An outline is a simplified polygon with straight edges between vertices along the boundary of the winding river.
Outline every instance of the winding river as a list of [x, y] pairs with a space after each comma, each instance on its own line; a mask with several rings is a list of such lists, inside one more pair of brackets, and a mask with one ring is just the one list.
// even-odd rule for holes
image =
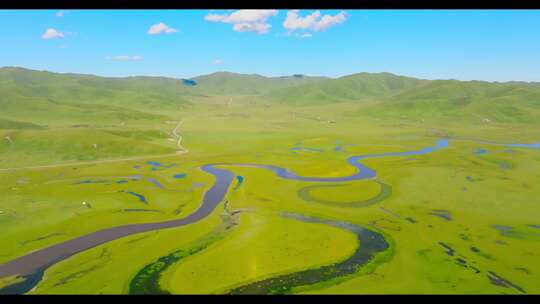
[[290, 292], [292, 288], [313, 284], [356, 273], [359, 269], [373, 259], [375, 255], [387, 249], [389, 245], [381, 234], [347, 222], [321, 219], [292, 213], [286, 213], [282, 216], [289, 218], [309, 223], [319, 223], [332, 226], [349, 231], [355, 234], [359, 244], [354, 253], [348, 258], [343, 261], [313, 269], [309, 269], [297, 272], [282, 275], [244, 285], [230, 290], [228, 294], [265, 294], [286, 293]]
[[104, 229], [54, 245], [35, 251], [0, 265], [0, 278], [4, 278], [18, 276], [25, 280], [0, 289], [0, 293], [25, 293], [29, 291], [39, 283], [45, 270], [52, 265], [68, 258], [75, 254], [113, 240], [135, 234], [156, 230], [177, 227], [191, 224], [201, 220], [210, 215], [225, 196], [235, 176], [233, 172], [217, 166], [238, 167], [252, 167], [269, 170], [284, 179], [315, 182], [339, 182], [375, 178], [376, 171], [360, 163], [362, 159], [380, 157], [422, 155], [448, 147], [449, 143], [447, 139], [440, 139], [434, 146], [414, 151], [398, 152], [353, 156], [347, 159], [347, 163], [357, 169], [356, 173], [348, 176], [338, 177], [311, 177], [301, 176], [288, 169], [272, 165], [250, 164], [233, 164], [224, 163], [203, 165], [201, 169], [215, 177], [215, 183], [205, 192], [202, 203], [196, 211], [185, 218], [153, 223], [131, 224]]

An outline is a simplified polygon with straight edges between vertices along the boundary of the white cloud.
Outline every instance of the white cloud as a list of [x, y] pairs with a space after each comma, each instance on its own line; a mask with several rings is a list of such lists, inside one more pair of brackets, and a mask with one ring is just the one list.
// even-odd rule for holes
[[215, 22], [222, 22], [220, 21], [226, 22], [223, 20], [225, 20], [227, 16], [225, 15], [213, 14], [209, 14], [204, 17], [204, 18], [206, 21]]
[[226, 16], [225, 22], [230, 23], [262, 23], [266, 21], [270, 17], [274, 16], [278, 14], [278, 10], [266, 10], [246, 9], [238, 10]]
[[215, 59], [213, 63], [216, 65], [219, 65], [223, 63], [223, 60], [219, 59]]
[[314, 27], [315, 31], [320, 31], [325, 30], [335, 25], [340, 24], [345, 22], [347, 17], [346, 13], [343, 11], [333, 16], [329, 15], [325, 15], [316, 23]]
[[152, 25], [149, 29], [147, 34], [154, 35], [165, 33], [168, 34], [177, 32], [177, 30], [166, 25], [165, 23], [161, 22], [160, 23]]
[[270, 24], [264, 23], [238, 23], [233, 25], [233, 29], [238, 32], [255, 32], [259, 34], [267, 33], [271, 26]]
[[310, 33], [305, 33], [303, 34], [302, 34], [298, 37], [305, 38], [311, 38], [313, 35]]
[[53, 28], [49, 28], [42, 34], [41, 38], [46, 40], [50, 39], [61, 38], [65, 38], [65, 34]]
[[302, 29], [309, 29], [313, 27], [317, 20], [321, 15], [319, 11], [317, 11], [305, 17], [299, 17], [299, 10], [289, 10], [287, 14], [286, 20], [284, 21], [283, 26], [287, 29], [291, 31]]
[[64, 17], [68, 12], [69, 14], [69, 11], [63, 10], [59, 10], [55, 15], [58, 17]]
[[255, 32], [259, 34], [263, 34], [268, 32], [271, 26], [267, 21], [270, 17], [276, 16], [279, 12], [276, 10], [266, 10], [244, 9], [235, 11], [229, 14], [209, 14], [204, 17], [205, 20], [211, 22], [221, 22], [233, 25], [233, 30], [240, 32]]
[[143, 59], [143, 57], [138, 55], [133, 56], [125, 55], [121, 55], [117, 56], [109, 56], [105, 58], [109, 60], [124, 61], [139, 61]]
[[299, 16], [300, 10], [291, 10], [287, 12], [286, 20], [283, 23], [284, 28], [290, 32], [297, 31], [312, 31], [316, 32], [323, 31], [335, 25], [340, 24], [345, 22], [347, 18], [346, 12], [342, 11], [334, 15], [322, 15], [320, 11], [316, 11], [304, 17]]

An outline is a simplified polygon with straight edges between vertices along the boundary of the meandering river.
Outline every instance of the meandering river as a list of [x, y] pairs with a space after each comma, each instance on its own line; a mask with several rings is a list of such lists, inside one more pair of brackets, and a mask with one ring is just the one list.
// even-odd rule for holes
[[338, 177], [309, 177], [299, 175], [288, 169], [272, 165], [254, 164], [236, 164], [232, 163], [208, 164], [201, 167], [202, 170], [215, 176], [215, 183], [205, 192], [202, 203], [196, 211], [185, 218], [153, 223], [131, 224], [104, 229], [54, 245], [35, 251], [0, 265], [0, 278], [19, 276], [25, 280], [0, 289], [0, 293], [26, 293], [39, 283], [44, 272], [47, 268], [80, 252], [117, 239], [131, 235], [150, 231], [188, 225], [201, 220], [210, 215], [224, 198], [235, 176], [234, 172], [220, 167], [253, 167], [272, 171], [278, 176], [285, 179], [315, 182], [339, 182], [375, 178], [377, 172], [359, 162], [364, 159], [379, 157], [401, 156], [422, 155], [442, 149], [450, 145], [447, 139], [441, 139], [434, 146], [412, 151], [386, 153], [354, 156], [348, 158], [347, 163], [357, 169], [356, 173], [348, 176]]

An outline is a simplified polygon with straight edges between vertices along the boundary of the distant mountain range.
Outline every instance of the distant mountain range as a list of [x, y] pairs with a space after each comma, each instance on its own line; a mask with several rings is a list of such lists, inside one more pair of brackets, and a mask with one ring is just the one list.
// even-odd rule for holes
[[482, 117], [499, 122], [526, 122], [536, 119], [540, 113], [540, 83], [439, 80], [425, 80], [386, 73], [359, 73], [338, 78], [316, 77], [301, 75], [267, 77], [255, 74], [243, 74], [219, 72], [187, 79], [139, 76], [135, 77], [113, 78], [79, 74], [64, 74], [10, 67], [0, 68], [0, 118], [22, 122], [45, 111], [51, 114], [47, 118], [54, 119], [54, 113], [61, 115], [80, 115], [81, 110], [91, 116], [93, 112], [112, 117], [123, 116], [135, 119], [155, 119], [155, 115], [146, 113], [144, 109], [177, 109], [191, 106], [190, 97], [220, 95], [256, 95], [268, 102], [281, 105], [299, 106], [346, 102], [373, 102], [362, 112], [372, 115], [404, 115], [421, 116], [442, 115], [457, 116], [461, 115]]
[[267, 77], [256, 74], [241, 74], [226, 72], [218, 72], [207, 75], [200, 76], [193, 78], [198, 84], [195, 90], [210, 94], [225, 94], [229, 95], [242, 94], [261, 94], [273, 90], [286, 88], [301, 85], [315, 83], [328, 79], [327, 77], [315, 77], [300, 75], [296, 75], [276, 77]]

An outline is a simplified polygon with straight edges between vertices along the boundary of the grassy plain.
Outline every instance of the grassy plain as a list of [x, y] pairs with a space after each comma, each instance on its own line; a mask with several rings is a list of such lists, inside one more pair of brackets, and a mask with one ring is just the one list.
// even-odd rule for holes
[[[318, 82], [280, 86], [280, 82], [234, 95], [231, 88], [221, 90], [216, 80], [206, 92], [186, 92], [184, 88], [165, 90], [153, 99], [166, 101], [164, 106], [147, 106], [127, 83], [112, 98], [124, 99], [110, 108], [95, 101], [87, 108], [70, 100], [66, 89], [37, 91], [63, 100], [61, 105], [51, 106], [38, 102], [21, 105], [8, 98], [0, 100], [14, 109], [0, 111], [0, 230], [0, 264], [49, 245], [105, 228], [132, 223], [154, 222], [185, 217], [196, 210], [214, 178], [199, 168], [208, 163], [255, 163], [281, 166], [304, 176], [337, 177], [356, 173], [345, 161], [352, 155], [416, 150], [433, 145], [440, 137], [450, 138], [450, 147], [424, 155], [365, 159], [363, 163], [377, 171], [377, 179], [392, 186], [391, 196], [374, 205], [356, 209], [302, 200], [297, 191], [315, 183], [282, 179], [266, 169], [225, 167], [244, 179], [239, 187], [235, 179], [225, 198], [229, 209], [238, 212], [238, 223], [208, 247], [169, 266], [161, 274], [158, 284], [170, 293], [222, 293], [241, 285], [273, 276], [326, 265], [347, 258], [359, 244], [351, 233], [334, 227], [281, 218], [283, 211], [330, 219], [347, 221], [382, 233], [391, 245], [384, 256], [354, 275], [292, 290], [299, 293], [522, 293], [519, 289], [494, 278], [491, 272], [529, 293], [539, 293], [540, 269], [540, 204], [540, 149], [489, 145], [478, 141], [510, 143], [539, 142], [540, 112], [533, 86], [509, 90], [480, 86], [480, 93], [449, 81], [445, 86], [400, 78], [390, 89], [382, 89], [379, 76], [362, 86], [350, 78], [338, 85], [334, 81], [317, 87]], [[131, 281], [141, 268], [177, 250], [188, 249], [219, 226], [225, 205], [221, 204], [209, 217], [192, 225], [129, 236], [87, 250], [48, 268], [43, 279], [30, 293], [127, 293]], [[377, 194], [381, 186], [372, 179], [342, 183], [341, 187], [317, 188], [310, 195], [344, 205], [353, 200], [369, 199]], [[172, 131], [181, 119], [182, 144], [190, 152], [176, 155], [178, 148]], [[315, 97], [331, 94], [332, 90], [340, 90], [333, 99], [309, 102]], [[116, 87], [106, 81], [96, 83], [114, 91]], [[181, 107], [174, 106], [174, 92], [179, 96]], [[464, 96], [452, 96], [454, 91], [474, 93]], [[359, 87], [373, 93], [360, 97]], [[409, 88], [429, 95], [405, 93]], [[513, 94], [491, 97], [496, 93], [509, 91]], [[32, 111], [41, 105], [50, 111]], [[400, 98], [409, 105], [394, 105]], [[6, 278], [0, 284], [9, 284], [14, 278]], [[301, 101], [288, 103], [283, 96]], [[152, 165], [147, 162], [160, 162], [163, 166]]]

